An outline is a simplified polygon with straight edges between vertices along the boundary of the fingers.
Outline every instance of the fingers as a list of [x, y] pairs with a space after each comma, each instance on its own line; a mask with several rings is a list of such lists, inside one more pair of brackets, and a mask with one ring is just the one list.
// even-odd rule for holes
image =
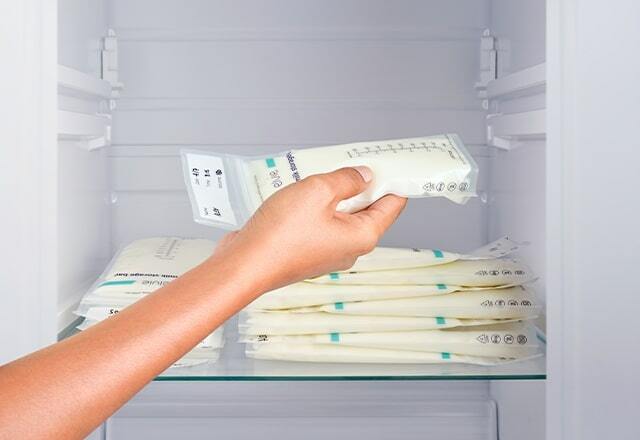
[[358, 217], [367, 222], [371, 222], [374, 228], [380, 236], [394, 223], [406, 205], [407, 201], [406, 198], [393, 195], [386, 195], [375, 202], [366, 209], [354, 214], [353, 215]]
[[352, 197], [364, 191], [373, 177], [371, 170], [367, 167], [360, 166], [351, 168], [342, 168], [327, 174], [318, 175], [330, 188], [334, 196], [336, 202]]

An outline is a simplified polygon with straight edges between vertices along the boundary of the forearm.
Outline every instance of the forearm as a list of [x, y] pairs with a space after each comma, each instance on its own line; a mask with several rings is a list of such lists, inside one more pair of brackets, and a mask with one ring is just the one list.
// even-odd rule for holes
[[260, 286], [239, 261], [241, 256], [226, 260], [221, 256], [213, 257], [184, 276], [112, 317], [71, 338], [0, 368], [0, 393], [5, 404], [0, 406], [0, 433], [8, 438], [81, 438], [115, 411], [158, 374], [182, 356], [238, 310], [251, 301], [260, 293]]
[[268, 199], [237, 234], [227, 235], [219, 244], [213, 257], [187, 274], [112, 317], [73, 337], [0, 368], [0, 438], [81, 438], [107, 418], [146, 384], [187, 352], [228, 318], [265, 291], [328, 272], [351, 267], [357, 257], [372, 250], [380, 236], [398, 216], [407, 200], [390, 195], [383, 197], [365, 210], [352, 214], [336, 212], [337, 203], [364, 191], [372, 176], [366, 168], [346, 168], [327, 174], [308, 177], [279, 191]]

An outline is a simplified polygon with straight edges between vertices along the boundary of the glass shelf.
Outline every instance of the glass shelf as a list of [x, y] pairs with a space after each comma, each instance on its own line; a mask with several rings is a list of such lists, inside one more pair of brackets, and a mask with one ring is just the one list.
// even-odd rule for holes
[[[217, 362], [212, 364], [205, 364], [192, 367], [172, 368], [157, 376], [155, 381], [317, 381], [350, 380], [354, 381], [375, 380], [546, 380], [546, 364], [544, 356], [524, 361], [490, 367], [459, 364], [329, 364], [257, 360], [246, 358], [244, 354], [244, 344], [238, 343], [237, 322], [236, 318], [232, 318], [225, 326], [225, 335], [226, 343]], [[71, 330], [61, 333], [61, 338], [67, 337], [75, 332]]]

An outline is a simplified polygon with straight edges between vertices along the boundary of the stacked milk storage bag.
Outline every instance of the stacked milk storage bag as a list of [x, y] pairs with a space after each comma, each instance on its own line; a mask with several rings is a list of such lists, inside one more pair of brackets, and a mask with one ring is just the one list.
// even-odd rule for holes
[[468, 255], [425, 249], [379, 248], [360, 258], [349, 271], [332, 273], [270, 292], [257, 299], [241, 314], [239, 326], [241, 342], [247, 343], [246, 356], [262, 359], [321, 362], [406, 363], [439, 363], [446, 362], [491, 365], [533, 357], [539, 354], [535, 327], [527, 321], [537, 316], [540, 308], [533, 293], [522, 285], [535, 279], [528, 267], [506, 256], [517, 247], [511, 240], [504, 238]]
[[[215, 242], [203, 239], [191, 239], [172, 237], [157, 237], [137, 240], [124, 247], [114, 258], [105, 271], [82, 299], [76, 313], [85, 319], [78, 327], [81, 331], [115, 314], [124, 308], [167, 284], [203, 261], [214, 252]], [[191, 366], [217, 361], [224, 343], [223, 327], [220, 327], [201, 342], [182, 358], [173, 365], [173, 367]]]

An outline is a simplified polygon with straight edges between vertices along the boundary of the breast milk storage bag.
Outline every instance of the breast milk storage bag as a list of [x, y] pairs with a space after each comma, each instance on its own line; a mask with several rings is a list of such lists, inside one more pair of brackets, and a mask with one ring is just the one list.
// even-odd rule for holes
[[464, 203], [468, 198], [476, 195], [477, 166], [457, 135], [445, 134], [436, 136], [395, 140], [375, 141], [305, 149], [296, 149], [269, 156], [257, 157], [247, 157], [190, 150], [182, 151], [184, 174], [192, 205], [194, 218], [197, 222], [227, 229], [236, 229], [242, 226], [264, 200], [280, 189], [311, 175], [329, 172], [345, 167], [366, 166], [372, 169], [374, 176], [366, 191], [339, 204], [337, 209], [344, 212], [354, 212], [364, 208], [386, 194], [394, 194], [406, 197], [445, 197], [457, 203]]

